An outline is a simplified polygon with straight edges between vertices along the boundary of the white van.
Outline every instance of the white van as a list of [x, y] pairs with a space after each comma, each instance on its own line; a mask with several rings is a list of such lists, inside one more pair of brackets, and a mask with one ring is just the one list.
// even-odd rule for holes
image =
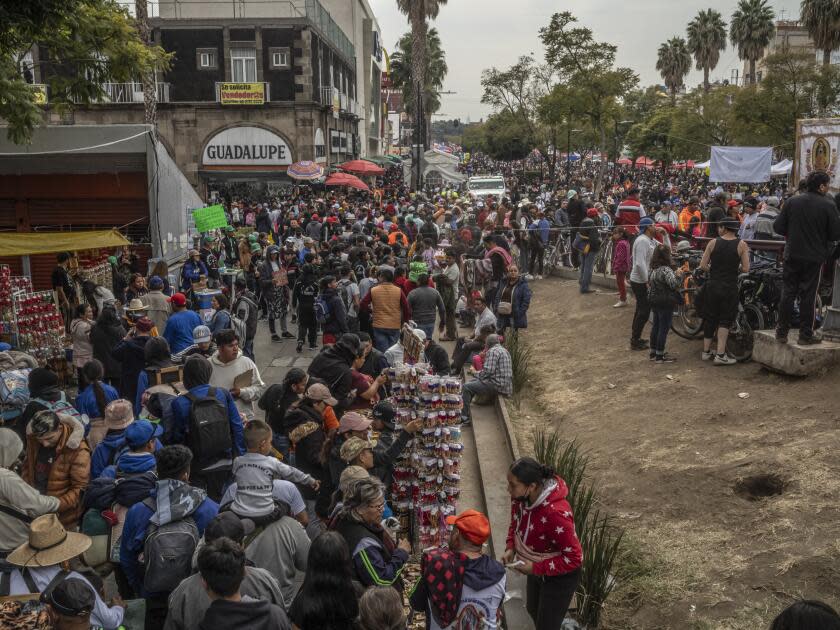
[[486, 175], [488, 176], [475, 176], [468, 179], [467, 188], [470, 198], [474, 200], [481, 200], [490, 195], [494, 195], [497, 200], [506, 196], [506, 187], [504, 178], [500, 176]]

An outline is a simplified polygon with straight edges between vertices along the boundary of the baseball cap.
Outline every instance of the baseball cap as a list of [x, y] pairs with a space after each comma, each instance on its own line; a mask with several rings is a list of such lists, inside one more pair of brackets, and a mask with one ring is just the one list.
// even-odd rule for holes
[[144, 445], [154, 438], [163, 434], [163, 427], [158, 424], [154, 424], [148, 420], [143, 419], [134, 421], [126, 427], [124, 434], [127, 443], [130, 448], [137, 448]]
[[327, 386], [320, 383], [314, 383], [306, 391], [305, 396], [311, 400], [319, 402], [324, 402], [330, 406], [334, 406], [338, 404], [337, 400], [333, 398]]
[[222, 537], [229, 538], [237, 542], [242, 540], [254, 531], [255, 525], [252, 520], [245, 518], [241, 518], [231, 511], [225, 511], [220, 513], [208, 523], [205, 529], [205, 542], [209, 543]]
[[576, 191], [572, 189], [567, 192], [567, 199], [571, 199], [575, 196], [577, 195], [577, 191]]
[[41, 594], [40, 602], [49, 603], [59, 615], [66, 617], [77, 617], [86, 615], [91, 613], [96, 602], [94, 593], [88, 582], [77, 578], [69, 577], [59, 582], [52, 590]]
[[365, 450], [372, 450], [373, 446], [371, 442], [355, 437], [350, 437], [341, 447], [340, 452], [340, 456], [342, 460], [348, 463], [354, 460], [361, 453]]
[[149, 280], [149, 289], [155, 290], [163, 288], [164, 284], [162, 279], [158, 276], [152, 276]]
[[643, 217], [639, 222], [639, 226], [641, 230], [646, 228], [654, 225], [654, 220], [649, 217], [645, 216], [647, 217]]
[[341, 418], [338, 431], [340, 434], [350, 431], [366, 431], [372, 423], [372, 420], [367, 418], [356, 412], [346, 412]]
[[730, 208], [740, 205], [740, 201], [733, 199], [728, 201], [727, 206]]
[[205, 343], [211, 341], [212, 337], [211, 331], [208, 326], [203, 325], [199, 325], [194, 328], [192, 334], [194, 343]]
[[460, 514], [445, 517], [447, 525], [454, 525], [465, 538], [474, 544], [479, 545], [484, 544], [490, 536], [490, 524], [488, 519], [484, 514], [472, 509], [468, 509]]
[[387, 426], [392, 429], [394, 428], [394, 422], [396, 415], [396, 409], [392, 404], [386, 401], [380, 401], [373, 407], [372, 412], [373, 418], [380, 421]]
[[167, 301], [178, 306], [186, 306], [187, 301], [185, 295], [179, 292], [174, 294], [169, 298], [167, 298]]

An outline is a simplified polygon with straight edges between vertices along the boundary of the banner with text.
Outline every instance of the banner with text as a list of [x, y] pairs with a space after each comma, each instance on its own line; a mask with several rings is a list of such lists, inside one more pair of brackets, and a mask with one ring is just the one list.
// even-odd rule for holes
[[710, 181], [718, 182], [747, 183], [756, 183], [769, 181], [771, 175], [772, 153], [772, 147], [729, 147], [713, 146], [711, 150]]
[[223, 205], [214, 205], [207, 207], [193, 210], [192, 214], [196, 230], [201, 233], [209, 232], [214, 229], [226, 227], [228, 224]]
[[261, 105], [265, 103], [265, 83], [219, 83], [219, 100], [222, 105]]

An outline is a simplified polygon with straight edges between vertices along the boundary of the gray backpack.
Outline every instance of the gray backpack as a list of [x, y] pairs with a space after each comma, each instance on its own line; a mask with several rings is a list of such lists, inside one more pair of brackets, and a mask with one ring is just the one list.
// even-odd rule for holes
[[[144, 588], [148, 593], [168, 593], [174, 591], [181, 581], [192, 574], [192, 559], [200, 537], [194, 518], [188, 517], [159, 526], [150, 522], [147, 529], [144, 545], [144, 561], [145, 565]], [[142, 503], [156, 512], [156, 500], [150, 497]]]

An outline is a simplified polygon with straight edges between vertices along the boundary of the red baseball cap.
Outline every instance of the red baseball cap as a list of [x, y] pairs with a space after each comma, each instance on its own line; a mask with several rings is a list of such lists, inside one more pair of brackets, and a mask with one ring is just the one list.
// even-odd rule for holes
[[729, 200], [727, 205], [731, 208], [736, 206], [741, 205], [739, 201], [734, 199], [730, 200]]
[[474, 544], [479, 545], [484, 544], [490, 536], [490, 524], [488, 518], [483, 514], [473, 509], [469, 509], [460, 514], [446, 517], [446, 523], [449, 525], [454, 525], [465, 538]]
[[166, 300], [171, 303], [181, 307], [186, 306], [187, 302], [186, 298], [184, 294], [179, 292], [174, 294]]

